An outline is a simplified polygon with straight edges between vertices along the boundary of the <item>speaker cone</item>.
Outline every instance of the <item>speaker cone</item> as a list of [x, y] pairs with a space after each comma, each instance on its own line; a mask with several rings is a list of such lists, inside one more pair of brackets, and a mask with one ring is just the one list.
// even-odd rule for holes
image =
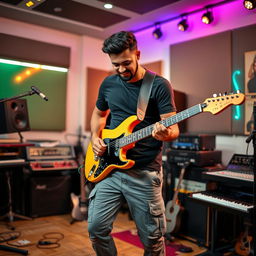
[[14, 126], [17, 130], [21, 130], [26, 128], [27, 126], [27, 119], [25, 115], [21, 112], [19, 113], [17, 113], [14, 119]]

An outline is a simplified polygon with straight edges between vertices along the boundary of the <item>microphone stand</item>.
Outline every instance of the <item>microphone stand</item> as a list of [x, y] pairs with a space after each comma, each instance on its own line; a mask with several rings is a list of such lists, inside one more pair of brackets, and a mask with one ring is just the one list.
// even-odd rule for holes
[[21, 98], [26, 96], [30, 96], [36, 93], [37, 92], [30, 90], [32, 91], [29, 91], [25, 93], [21, 94], [17, 96], [10, 97], [8, 98], [0, 99], [0, 103], [16, 99]]

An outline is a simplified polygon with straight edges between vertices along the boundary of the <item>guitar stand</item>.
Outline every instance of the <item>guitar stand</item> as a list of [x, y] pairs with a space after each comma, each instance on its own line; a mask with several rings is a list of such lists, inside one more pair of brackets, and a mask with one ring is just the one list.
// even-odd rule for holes
[[11, 177], [10, 170], [8, 170], [4, 173], [6, 173], [6, 177], [8, 190], [8, 211], [5, 215], [0, 217], [0, 220], [8, 218], [8, 223], [7, 225], [9, 229], [14, 230], [16, 228], [9, 224], [12, 222], [13, 222], [15, 217], [18, 218], [25, 220], [31, 220], [31, 218], [18, 214], [14, 213], [13, 210], [12, 192], [11, 183]]

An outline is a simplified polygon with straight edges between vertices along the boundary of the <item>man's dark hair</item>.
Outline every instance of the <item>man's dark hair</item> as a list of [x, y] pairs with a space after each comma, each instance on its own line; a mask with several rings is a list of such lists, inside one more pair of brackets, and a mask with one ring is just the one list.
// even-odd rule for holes
[[103, 52], [109, 54], [118, 54], [122, 52], [127, 49], [134, 50], [132, 49], [137, 49], [137, 41], [133, 33], [128, 31], [122, 31], [112, 35], [104, 41], [102, 49]]

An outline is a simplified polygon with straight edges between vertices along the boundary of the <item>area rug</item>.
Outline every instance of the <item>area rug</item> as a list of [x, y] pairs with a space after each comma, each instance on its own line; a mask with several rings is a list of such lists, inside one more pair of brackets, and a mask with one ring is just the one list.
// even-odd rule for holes
[[[112, 233], [112, 236], [126, 242], [131, 244], [140, 248], [143, 248], [143, 246], [137, 234], [132, 234], [134, 233], [129, 230], [124, 231], [115, 233]], [[175, 253], [180, 249], [182, 245], [168, 242], [168, 244], [166, 244], [166, 256], [174, 256], [178, 255]]]

